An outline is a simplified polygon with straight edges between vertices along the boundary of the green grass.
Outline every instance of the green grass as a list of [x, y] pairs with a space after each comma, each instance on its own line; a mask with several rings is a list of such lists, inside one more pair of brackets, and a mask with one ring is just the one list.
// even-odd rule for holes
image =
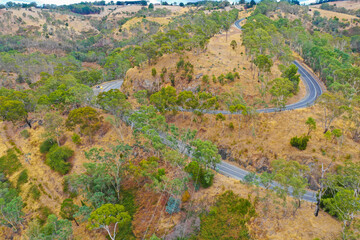
[[28, 182], [28, 173], [27, 169], [24, 169], [19, 175], [17, 180], [17, 184], [16, 187], [19, 191], [21, 186], [22, 185]]
[[32, 185], [29, 191], [30, 196], [35, 200], [38, 200], [40, 198], [41, 194], [40, 190], [39, 189], [36, 185]]
[[0, 172], [4, 173], [6, 175], [11, 175], [18, 170], [21, 166], [21, 164], [16, 154], [14, 149], [8, 149], [6, 155], [0, 157]]
[[[120, 194], [122, 198], [119, 204], [123, 205], [133, 220], [133, 217], [136, 212], [138, 207], [135, 202], [135, 196], [136, 190], [133, 189], [127, 190], [122, 189]], [[127, 239], [131, 240], [136, 239], [135, 236], [132, 231], [132, 224], [130, 221], [128, 225], [127, 223], [126, 225], [119, 228], [118, 233], [116, 239]]]

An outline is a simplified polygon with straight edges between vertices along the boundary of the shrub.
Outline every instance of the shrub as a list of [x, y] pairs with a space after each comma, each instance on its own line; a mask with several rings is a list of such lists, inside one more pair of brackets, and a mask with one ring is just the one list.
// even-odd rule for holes
[[291, 138], [290, 143], [292, 146], [298, 148], [300, 150], [305, 150], [307, 146], [307, 144], [310, 138], [310, 136], [304, 136], [300, 137], [294, 136], [296, 137]]
[[209, 76], [208, 75], [204, 75], [202, 78], [202, 82], [205, 83], [209, 83]]
[[72, 140], [74, 144], [75, 143], [77, 145], [81, 145], [81, 138], [78, 134], [74, 133], [72, 136]]
[[226, 74], [225, 78], [231, 81], [231, 82], [234, 81], [234, 74], [231, 72], [230, 72]]
[[20, 135], [26, 139], [30, 137], [30, 132], [29, 134], [28, 130], [24, 129], [26, 130], [21, 131], [20, 134]]
[[214, 76], [213, 74], [212, 79], [213, 83], [216, 83], [217, 81], [215, 74]]
[[42, 225], [45, 224], [46, 220], [47, 220], [48, 216], [52, 214], [52, 212], [50, 208], [46, 206], [41, 206], [38, 210], [39, 214], [37, 218], [38, 219], [40, 224]]
[[240, 79], [240, 76], [238, 72], [235, 72], [234, 75], [235, 78]]
[[181, 59], [176, 63], [176, 70], [177, 72], [184, 67], [185, 63], [184, 59], [183, 58], [179, 58]]
[[74, 154], [74, 151], [67, 147], [55, 147], [57, 148], [52, 148], [50, 152], [46, 155], [46, 164], [50, 166], [51, 168], [52, 169], [58, 172], [63, 175], [68, 173], [71, 167], [70, 163], [66, 161]]
[[164, 168], [160, 168], [159, 170], [158, 168], [157, 174], [156, 172], [155, 177], [159, 182], [162, 181], [162, 176], [166, 175], [165, 174], [165, 169]]
[[20, 173], [18, 177], [17, 182], [16, 188], [19, 189], [20, 189], [21, 185], [28, 182], [28, 173], [26, 169], [24, 170]]
[[153, 77], [155, 77], [157, 73], [156, 69], [154, 68], [152, 68], [151, 73]]
[[221, 85], [225, 84], [225, 77], [222, 73], [219, 77], [218, 75], [218, 80]]
[[48, 139], [46, 139], [40, 146], [40, 152], [44, 154], [45, 153], [49, 152], [51, 148], [55, 145], [56, 145], [56, 141], [54, 139], [50, 138]]
[[188, 73], [187, 78], [188, 83], [190, 83], [192, 80], [193, 77], [190, 73], [189, 75]]
[[186, 202], [190, 199], [190, 195], [187, 189], [183, 194], [182, 197], [182, 202]]
[[234, 130], [234, 125], [231, 121], [229, 124], [229, 128], [230, 130]]

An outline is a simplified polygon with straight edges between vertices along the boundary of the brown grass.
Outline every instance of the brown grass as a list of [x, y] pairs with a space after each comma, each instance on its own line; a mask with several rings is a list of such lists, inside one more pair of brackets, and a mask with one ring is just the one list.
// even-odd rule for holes
[[[198, 53], [196, 52], [186, 52], [181, 55], [177, 54], [168, 54], [161, 57], [157, 60], [155, 64], [149, 66], [146, 61], [140, 68], [133, 68], [128, 70], [122, 89], [125, 91], [131, 92], [144, 89], [156, 91], [158, 88], [156, 83], [161, 82], [160, 87], [170, 86], [170, 81], [169, 76], [172, 71], [176, 76], [176, 64], [181, 56], [186, 61], [190, 61], [194, 66], [193, 80], [189, 83], [185, 80], [176, 80], [175, 86], [178, 91], [189, 90], [193, 90], [200, 86], [208, 91], [218, 95], [224, 92], [230, 92], [236, 85], [240, 85], [243, 92], [244, 98], [250, 103], [254, 103], [255, 99], [260, 97], [258, 89], [261, 85], [257, 80], [257, 75], [253, 76], [250, 60], [245, 54], [245, 48], [241, 44], [240, 30], [233, 26], [230, 30], [226, 42], [226, 33], [217, 34], [210, 40], [206, 51]], [[223, 86], [218, 82], [213, 84], [212, 75], [218, 76], [222, 74], [226, 75], [229, 72], [233, 72], [234, 68], [240, 74], [240, 78], [231, 83], [227, 83]], [[272, 68], [269, 76], [269, 80], [280, 77], [281, 73], [278, 68], [280, 62], [275, 62]], [[295, 102], [304, 97], [306, 93], [304, 85], [301, 82], [299, 93], [289, 100], [289, 104]], [[160, 74], [162, 68], [167, 68], [167, 72], [164, 83], [160, 81]], [[200, 76], [197, 80], [196, 76], [207, 75], [210, 77], [209, 84], [203, 83]], [[236, 41], [238, 45], [237, 49], [233, 50], [229, 45], [232, 40]], [[151, 68], [157, 69], [157, 76], [151, 77]], [[267, 97], [267, 102], [270, 102], [270, 96]]]
[[[329, 5], [337, 5], [335, 6], [339, 8], [343, 7], [350, 10], [355, 10], [360, 9], [360, 1], [335, 1], [333, 2], [328, 2]], [[319, 8], [320, 8], [320, 4], [316, 5], [312, 5], [312, 7]]]
[[358, 17], [351, 15], [340, 13], [335, 12], [321, 9], [314, 7], [310, 7], [310, 8], [312, 11], [308, 13], [312, 16], [314, 12], [315, 11], [319, 11], [321, 16], [323, 17], [332, 18], [336, 17], [339, 18], [340, 21], [346, 20], [352, 22], [353, 19], [359, 19]]

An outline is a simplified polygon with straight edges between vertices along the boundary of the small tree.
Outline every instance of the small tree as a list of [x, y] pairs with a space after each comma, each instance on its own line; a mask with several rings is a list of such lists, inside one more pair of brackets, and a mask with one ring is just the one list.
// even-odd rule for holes
[[72, 226], [70, 221], [66, 219], [59, 219], [54, 215], [52, 214], [48, 216], [48, 218], [46, 224], [41, 228], [40, 233], [39, 235], [34, 238], [35, 239], [57, 239], [61, 240], [70, 239], [73, 233]]
[[62, 133], [63, 122], [64, 122], [59, 112], [48, 112], [50, 113], [46, 113], [44, 120], [44, 127], [47, 132], [47, 136], [48, 135], [55, 138], [58, 145], [60, 146], [60, 144], [59, 140]]
[[312, 131], [316, 130], [316, 121], [311, 117], [310, 117], [306, 120], [305, 124], [307, 125], [308, 129], [307, 137], [308, 136], [309, 136]]
[[61, 207], [61, 209], [60, 214], [62, 218], [67, 219], [71, 221], [74, 220], [77, 226], [79, 226], [79, 225], [74, 216], [77, 212], [79, 210], [79, 206], [78, 206], [75, 204], [74, 204], [72, 199], [66, 199], [62, 202]]
[[291, 193], [294, 198], [297, 199], [294, 203], [295, 209], [293, 213], [294, 215], [299, 207], [300, 209], [302, 196], [306, 193], [306, 188], [308, 184], [305, 175], [308, 170], [309, 172], [309, 167], [301, 164], [295, 161], [289, 161], [282, 159], [272, 161], [271, 165], [273, 169], [274, 176], [274, 180], [278, 182], [280, 186], [276, 186], [275, 189], [284, 201], [284, 204], [286, 204], [286, 196]]
[[90, 214], [88, 229], [97, 229], [101, 228], [105, 229], [109, 236], [111, 240], [116, 240], [117, 229], [129, 223], [131, 219], [130, 215], [125, 210], [124, 206], [117, 204], [104, 204]]
[[342, 115], [348, 108], [346, 105], [346, 101], [345, 100], [342, 96], [338, 94], [334, 94], [327, 92], [325, 92], [319, 97], [318, 102], [324, 109], [323, 123], [324, 127], [324, 133], [326, 133], [329, 129], [331, 125], [334, 120]]
[[281, 76], [281, 77], [286, 78], [292, 82], [293, 84], [293, 93], [295, 93], [297, 92], [299, 88], [300, 76], [301, 75], [297, 74], [298, 69], [296, 65], [295, 64], [291, 64], [289, 67], [284, 70]]
[[221, 121], [222, 123], [222, 130], [224, 127], [224, 122], [226, 119], [225, 115], [224, 115], [221, 113], [220, 113], [216, 115], [216, 121]]
[[220, 163], [221, 159], [220, 155], [219, 155], [217, 146], [210, 141], [207, 140], [203, 141], [199, 139], [193, 140], [190, 144], [196, 148], [193, 151], [193, 156], [194, 158], [198, 163], [206, 168], [212, 167], [215, 168], [216, 164]]
[[230, 44], [231, 48], [235, 51], [235, 50], [237, 47], [237, 42], [234, 40], [232, 40]]
[[152, 3], [150, 3], [148, 7], [149, 10], [153, 10], [154, 8], [154, 4]]
[[157, 72], [155, 68], [152, 68], [151, 70], [151, 74], [154, 78], [156, 76]]
[[81, 134], [89, 136], [90, 140], [92, 139], [92, 136], [94, 136], [96, 132], [100, 127], [102, 122], [102, 117], [99, 117], [99, 113], [94, 109], [90, 107], [85, 107], [81, 108], [75, 109], [70, 112], [66, 121], [66, 127], [70, 130], [74, 130], [75, 127], [78, 126], [80, 127], [80, 132]]
[[276, 106], [278, 108], [284, 108], [287, 102], [288, 98], [292, 95], [293, 85], [288, 79], [284, 78], [276, 78], [270, 83], [272, 86], [270, 90], [271, 95], [274, 97], [272, 101]]

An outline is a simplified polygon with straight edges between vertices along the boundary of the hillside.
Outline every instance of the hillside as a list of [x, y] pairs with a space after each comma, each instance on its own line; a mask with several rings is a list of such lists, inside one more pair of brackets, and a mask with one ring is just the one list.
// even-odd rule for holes
[[348, 7], [347, 14], [285, 2], [265, 0], [258, 3], [231, 4], [226, 1], [218, 1], [155, 5], [142, 1], [126, 4], [100, 1], [59, 6], [53, 5], [31, 7], [9, 3], [0, 8], [0, 239], [39, 240], [44, 239], [118, 239], [170, 240], [247, 239], [359, 239], [360, 187], [360, 75], [359, 61], [360, 43], [359, 21], [354, 12], [356, 3], [336, 2], [337, 6]]

